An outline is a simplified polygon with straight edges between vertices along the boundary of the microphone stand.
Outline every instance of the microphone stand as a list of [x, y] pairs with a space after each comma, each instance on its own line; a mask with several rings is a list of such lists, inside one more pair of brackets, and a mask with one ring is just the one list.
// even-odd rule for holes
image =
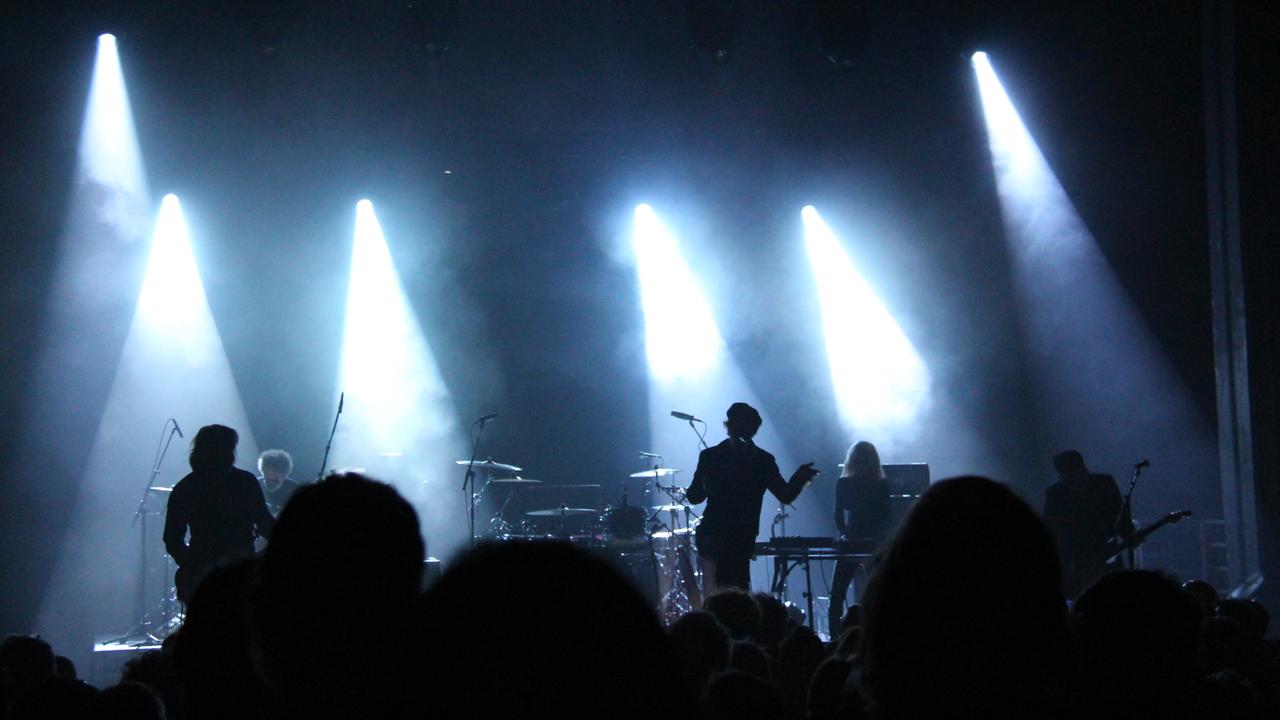
[[463, 489], [467, 494], [467, 501], [470, 543], [473, 548], [476, 542], [475, 523], [476, 501], [474, 464], [478, 455], [478, 450], [487, 420], [478, 420], [473, 423], [473, 427], [478, 424], [478, 429], [474, 433], [473, 445], [470, 459], [466, 466], [466, 470], [464, 476]]
[[327, 440], [324, 454], [319, 472], [317, 474], [317, 481], [322, 480], [327, 464], [327, 459], [329, 455], [333, 439], [336, 433], [336, 428], [343, 410], [345, 398], [345, 391], [340, 394], [340, 400], [332, 427], [330, 435]]
[[[1145, 462], [1140, 462], [1134, 466], [1133, 472], [1119, 512], [1113, 525], [1112, 536], [1119, 535], [1127, 515], [1131, 520], [1131, 498]], [[1128, 567], [1133, 570], [1135, 563], [1136, 547], [1131, 547], [1127, 551]]]
[[708, 446], [705, 440], [705, 431], [706, 423], [699, 420], [696, 422], [703, 422], [704, 430], [700, 432], [695, 424], [695, 420], [692, 419], [687, 421], [689, 425], [698, 437], [701, 449], [708, 449]]
[[[177, 421], [170, 417], [164, 422], [150, 472], [131, 521], [131, 526], [135, 526], [141, 518], [140, 568], [138, 593], [139, 621], [123, 638], [128, 639], [141, 634], [147, 639], [157, 639], [149, 632], [148, 610], [146, 603], [147, 545], [148, 536], [145, 505], [157, 478], [162, 464], [173, 437], [178, 431]], [[168, 585], [166, 580], [165, 586], [167, 591]]]

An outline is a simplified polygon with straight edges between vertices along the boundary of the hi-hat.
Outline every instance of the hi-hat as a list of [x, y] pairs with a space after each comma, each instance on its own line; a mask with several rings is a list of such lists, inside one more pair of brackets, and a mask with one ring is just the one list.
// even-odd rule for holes
[[591, 515], [599, 514], [600, 510], [588, 508], [578, 508], [562, 507], [550, 509], [531, 511], [525, 513], [526, 516], [535, 517], [567, 517]]
[[487, 459], [482, 461], [475, 461], [473, 465], [470, 460], [460, 460], [456, 461], [456, 465], [472, 465], [473, 469], [484, 471], [500, 471], [510, 473], [516, 473], [521, 472], [523, 468], [508, 464], [497, 462], [491, 459]]
[[671, 476], [682, 471], [675, 469], [662, 467], [640, 472], [633, 473], [628, 477], [635, 478], [651, 478]]
[[656, 540], [663, 540], [691, 534], [695, 531], [689, 528], [680, 528], [673, 531], [658, 531], [651, 533], [650, 537]]

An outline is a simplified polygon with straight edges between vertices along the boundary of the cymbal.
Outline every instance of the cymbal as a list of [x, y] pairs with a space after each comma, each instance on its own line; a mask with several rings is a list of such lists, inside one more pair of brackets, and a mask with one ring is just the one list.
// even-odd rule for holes
[[168, 493], [172, 492], [172, 487], [152, 486], [148, 488], [148, 492], [164, 493]]
[[490, 480], [487, 484], [494, 485], [518, 485], [541, 484], [543, 481], [528, 478], [516, 477], [512, 477], [508, 478], [498, 478]]
[[658, 468], [630, 474], [630, 478], [645, 478], [666, 477], [681, 472], [679, 469], [665, 468], [660, 467]]
[[651, 509], [658, 512], [670, 512], [675, 511], [677, 512], [686, 509], [688, 506], [676, 503], [677, 504], [669, 504], [658, 506], [651, 506]]
[[650, 537], [657, 540], [669, 539], [674, 536], [680, 536], [692, 534], [694, 530], [687, 528], [680, 528], [674, 531], [657, 531], [652, 533]]
[[521, 472], [523, 468], [508, 464], [497, 462], [491, 459], [487, 459], [482, 461], [475, 461], [473, 465], [470, 460], [461, 460], [455, 461], [457, 465], [471, 465], [475, 470], [490, 471], [501, 471], [511, 473]]
[[599, 514], [600, 510], [588, 508], [577, 508], [563, 507], [550, 509], [531, 511], [525, 513], [526, 516], [535, 517], [569, 517], [591, 515]]

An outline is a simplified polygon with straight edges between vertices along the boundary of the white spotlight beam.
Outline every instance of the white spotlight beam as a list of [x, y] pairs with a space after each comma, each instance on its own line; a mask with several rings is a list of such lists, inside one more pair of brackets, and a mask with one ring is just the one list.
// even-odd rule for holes
[[[726, 438], [721, 422], [730, 403], [744, 401], [758, 408], [766, 420], [757, 438], [757, 443], [775, 454], [783, 474], [789, 474], [796, 464], [777, 431], [777, 426], [733, 360], [709, 304], [676, 239], [649, 205], [642, 204], [635, 208], [632, 239], [645, 325], [645, 349], [649, 373], [650, 443], [647, 449], [662, 454], [666, 465], [685, 470], [675, 481], [687, 485], [698, 460], [698, 440], [687, 424], [670, 416], [672, 410], [687, 412], [707, 421], [707, 442], [712, 446]], [[817, 493], [803, 494], [796, 504], [802, 513], [816, 516], [811, 506], [818, 503]], [[767, 586], [764, 563], [753, 563], [754, 586]], [[767, 528], [775, 506], [767, 500], [763, 508], [761, 522]], [[653, 504], [659, 504], [664, 496], [652, 495]], [[636, 470], [643, 470], [646, 462], [637, 462]]]
[[851, 261], [830, 229], [811, 205], [802, 210], [807, 249], [819, 292], [828, 359], [839, 415], [847, 433], [877, 438], [876, 442], [888, 448], [915, 438], [919, 431], [919, 424], [930, 403], [930, 375], [920, 355]]
[[[251, 468], [258, 449], [205, 294], [178, 197], [168, 194], [163, 200], [156, 223], [144, 281], [79, 492], [63, 546], [40, 616], [40, 629], [65, 647], [91, 647], [93, 634], [125, 631], [138, 619], [141, 527], [130, 522], [147, 484], [160, 430], [168, 417], [176, 418], [188, 434], [211, 422], [231, 426], [239, 432], [238, 465]], [[187, 442], [175, 440], [154, 484], [170, 487], [187, 472]], [[154, 513], [146, 518], [150, 558], [159, 558], [165, 494], [151, 494], [147, 508]], [[161, 589], [173, 578], [163, 573], [149, 574], [141, 602], [149, 609], [159, 601]]]
[[978, 52], [972, 58], [981, 97], [995, 179], [1003, 217], [1024, 330], [1033, 358], [1032, 370], [1044, 405], [1050, 412], [1051, 441], [1060, 447], [1081, 446], [1115, 466], [1140, 454], [1203, 477], [1211, 477], [1215, 467], [1212, 433], [1125, 291], [1020, 117], [985, 53]]
[[640, 283], [643, 309], [646, 320], [646, 355], [651, 373], [658, 383], [703, 383], [710, 374], [718, 370], [725, 359], [725, 345], [707, 302], [681, 254], [676, 242], [648, 205], [641, 204], [635, 210], [634, 246]]
[[137, 199], [145, 198], [146, 187], [139, 146], [115, 37], [109, 34], [99, 36], [93, 77], [79, 149], [80, 171], [85, 178]]
[[378, 478], [394, 484], [408, 500], [418, 506], [432, 552], [445, 555], [466, 544], [465, 500], [453, 481], [459, 477], [452, 460], [462, 452], [453, 405], [431, 349], [405, 293], [372, 202], [361, 199], [357, 207], [339, 386], [346, 396], [343, 420], [335, 439], [331, 467], [362, 466]]

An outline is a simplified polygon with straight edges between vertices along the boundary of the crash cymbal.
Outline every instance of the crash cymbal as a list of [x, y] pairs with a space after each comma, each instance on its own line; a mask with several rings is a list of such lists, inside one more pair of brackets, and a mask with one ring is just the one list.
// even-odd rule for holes
[[470, 460], [461, 460], [455, 461], [457, 465], [467, 465], [472, 464], [472, 467], [477, 470], [491, 472], [500, 471], [508, 473], [516, 473], [521, 472], [523, 468], [508, 464], [497, 462], [490, 459], [486, 459], [482, 461], [475, 461], [473, 465]]
[[658, 506], [651, 506], [651, 509], [658, 512], [670, 512], [674, 511], [677, 512], [685, 509], [689, 506], [678, 504], [669, 504]]
[[665, 468], [659, 468], [633, 473], [628, 477], [635, 478], [652, 478], [669, 476], [681, 472], [679, 469]]
[[525, 515], [531, 517], [569, 517], [591, 515], [598, 515], [600, 511], [598, 509], [561, 507], [561, 508], [546, 509], [526, 512]]
[[493, 485], [520, 485], [543, 484], [541, 480], [518, 477], [511, 477], [509, 478], [498, 478], [490, 480], [488, 484]]

